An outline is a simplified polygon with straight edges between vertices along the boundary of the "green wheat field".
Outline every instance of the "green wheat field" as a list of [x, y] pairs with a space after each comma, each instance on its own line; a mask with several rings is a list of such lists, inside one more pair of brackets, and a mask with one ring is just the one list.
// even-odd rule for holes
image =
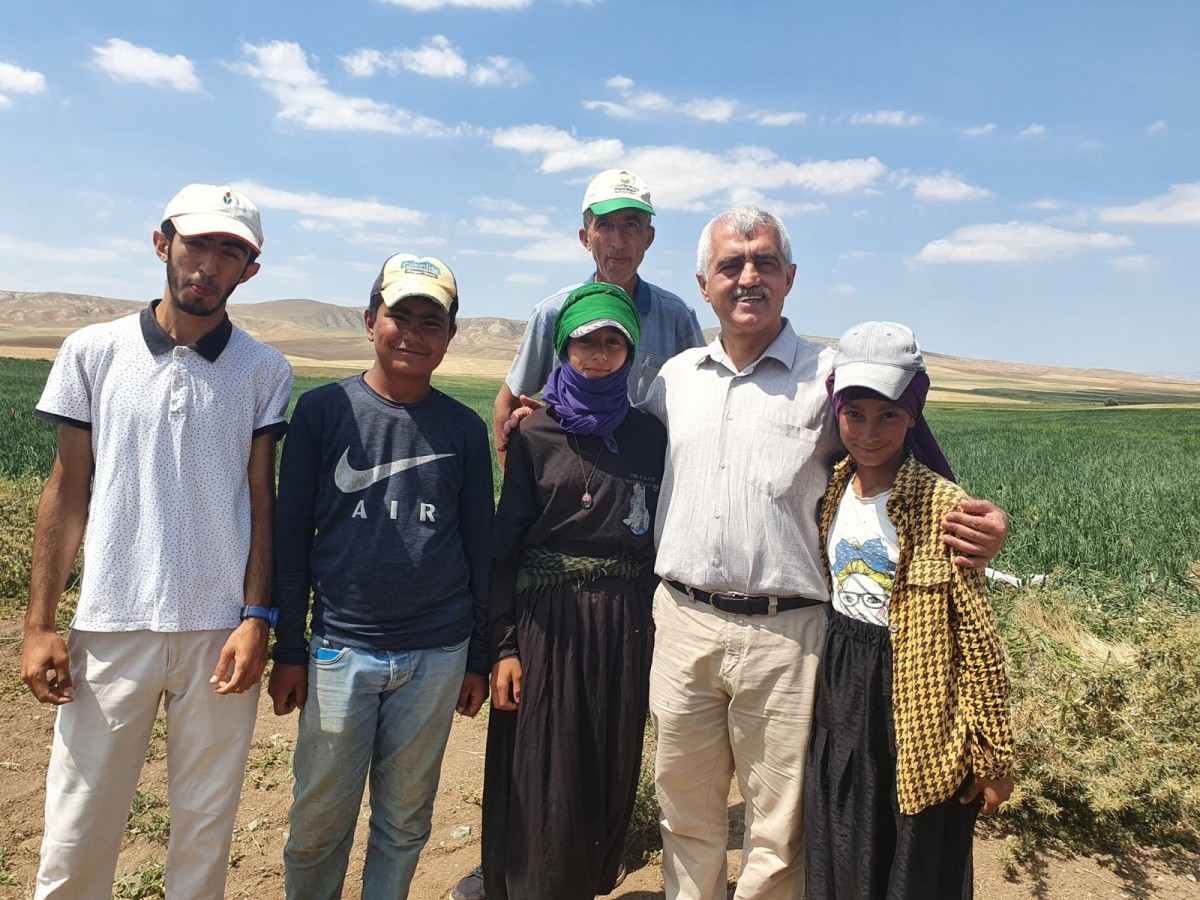
[[[1036, 584], [1018, 588], [992, 586], [991, 599], [1009, 654], [1018, 742], [1018, 791], [998, 819], [1014, 867], [1049, 841], [1081, 851], [1109, 852], [1141, 847], [1200, 849], [1200, 611], [1200, 408], [1124, 408], [1071, 398], [1039, 397], [1027, 406], [934, 405], [926, 413], [964, 488], [1001, 506], [1011, 515], [1011, 535], [994, 567], [1018, 577], [1046, 576]], [[0, 614], [15, 616], [23, 609], [36, 496], [53, 460], [55, 429], [31, 416], [50, 366], [47, 361], [0, 359]], [[446, 376], [434, 385], [472, 407], [488, 422], [499, 381]], [[328, 379], [301, 375], [296, 378], [296, 396]], [[1174, 398], [1137, 396], [1137, 403], [1169, 402]]]

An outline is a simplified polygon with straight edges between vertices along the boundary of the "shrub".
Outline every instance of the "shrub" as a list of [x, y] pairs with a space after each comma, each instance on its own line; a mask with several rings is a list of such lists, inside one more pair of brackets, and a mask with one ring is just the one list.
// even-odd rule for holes
[[[1016, 601], [1006, 619], [1013, 659], [1014, 717], [1017, 736], [1017, 790], [1001, 816], [1025, 848], [1049, 839], [1080, 853], [1122, 852], [1137, 846], [1200, 846], [1200, 753], [1200, 620], [1155, 612], [1149, 601], [1143, 603], [1143, 614], [1115, 628], [1104, 611], [1067, 592], [1028, 591]], [[1120, 632], [1122, 642], [1105, 641], [1096, 632]]]

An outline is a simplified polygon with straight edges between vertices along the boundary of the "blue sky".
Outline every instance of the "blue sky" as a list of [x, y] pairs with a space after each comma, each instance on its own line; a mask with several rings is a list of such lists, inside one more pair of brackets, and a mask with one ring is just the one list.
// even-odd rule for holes
[[734, 202], [755, 201], [784, 219], [800, 270], [785, 310], [800, 332], [835, 337], [856, 321], [884, 317], [909, 323], [928, 350], [978, 358], [1175, 373], [1200, 371], [1200, 89], [1200, 5], [1190, 0], [849, 3], [592, 0], [343, 0], [337, 3], [68, 3], [61, 0], [0, 0], [0, 289], [69, 291], [135, 299], [159, 295], [163, 277], [149, 240], [169, 196], [191, 180], [235, 184], [261, 206], [266, 237], [262, 272], [234, 295], [241, 302], [300, 297], [361, 306], [382, 260], [397, 250], [440, 256], [458, 275], [464, 315], [524, 318], [537, 299], [591, 271], [576, 235], [584, 186], [601, 168], [632, 167], [651, 185], [658, 233], [641, 273], [693, 303], [704, 326], [717, 324], [694, 283], [695, 241], [706, 220]]

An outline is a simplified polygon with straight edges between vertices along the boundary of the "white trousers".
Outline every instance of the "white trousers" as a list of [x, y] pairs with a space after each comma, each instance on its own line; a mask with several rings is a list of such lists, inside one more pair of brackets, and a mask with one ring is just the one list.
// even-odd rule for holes
[[804, 761], [810, 734], [815, 687], [827, 620], [826, 604], [783, 612], [774, 617], [729, 615], [690, 599], [664, 582], [655, 593], [655, 648], [651, 673], [650, 708], [657, 736], [656, 789], [662, 810], [663, 868], [666, 900], [725, 900], [727, 892], [728, 791], [735, 772], [745, 805], [745, 828], [741, 871], [735, 896], [739, 900], [798, 900], [804, 896], [803, 795]]
[[166, 711], [170, 838], [167, 856], [166, 897], [181, 900], [221, 900], [224, 894], [230, 844], [257, 709], [258, 685], [242, 694], [218, 696], [209, 682], [230, 630], [166, 633], [144, 631], [111, 633], [73, 631], [68, 642], [74, 699], [58, 709], [47, 779], [46, 820], [35, 897], [62, 900], [110, 900], [117, 861], [127, 818], [160, 702]]

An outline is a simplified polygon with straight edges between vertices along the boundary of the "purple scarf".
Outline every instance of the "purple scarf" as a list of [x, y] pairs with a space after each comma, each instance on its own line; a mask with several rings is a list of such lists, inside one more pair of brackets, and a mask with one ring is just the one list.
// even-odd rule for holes
[[[916, 424], [906, 432], [905, 445], [919, 462], [948, 480], [958, 483], [923, 415], [923, 409], [930, 386], [930, 381], [926, 372], [918, 371], [902, 394], [894, 402], [916, 420]], [[866, 388], [850, 387], [834, 395], [833, 391], [834, 375], [832, 371], [825, 382], [835, 417], [837, 417], [844, 402], [863, 397], [882, 398], [878, 392]]]
[[626, 417], [630, 408], [627, 385], [632, 363], [628, 359], [620, 369], [602, 378], [589, 378], [576, 371], [565, 359], [549, 375], [543, 394], [546, 403], [554, 410], [564, 431], [568, 433], [587, 435], [597, 434], [602, 437], [605, 448], [615, 455], [619, 452], [613, 434]]

